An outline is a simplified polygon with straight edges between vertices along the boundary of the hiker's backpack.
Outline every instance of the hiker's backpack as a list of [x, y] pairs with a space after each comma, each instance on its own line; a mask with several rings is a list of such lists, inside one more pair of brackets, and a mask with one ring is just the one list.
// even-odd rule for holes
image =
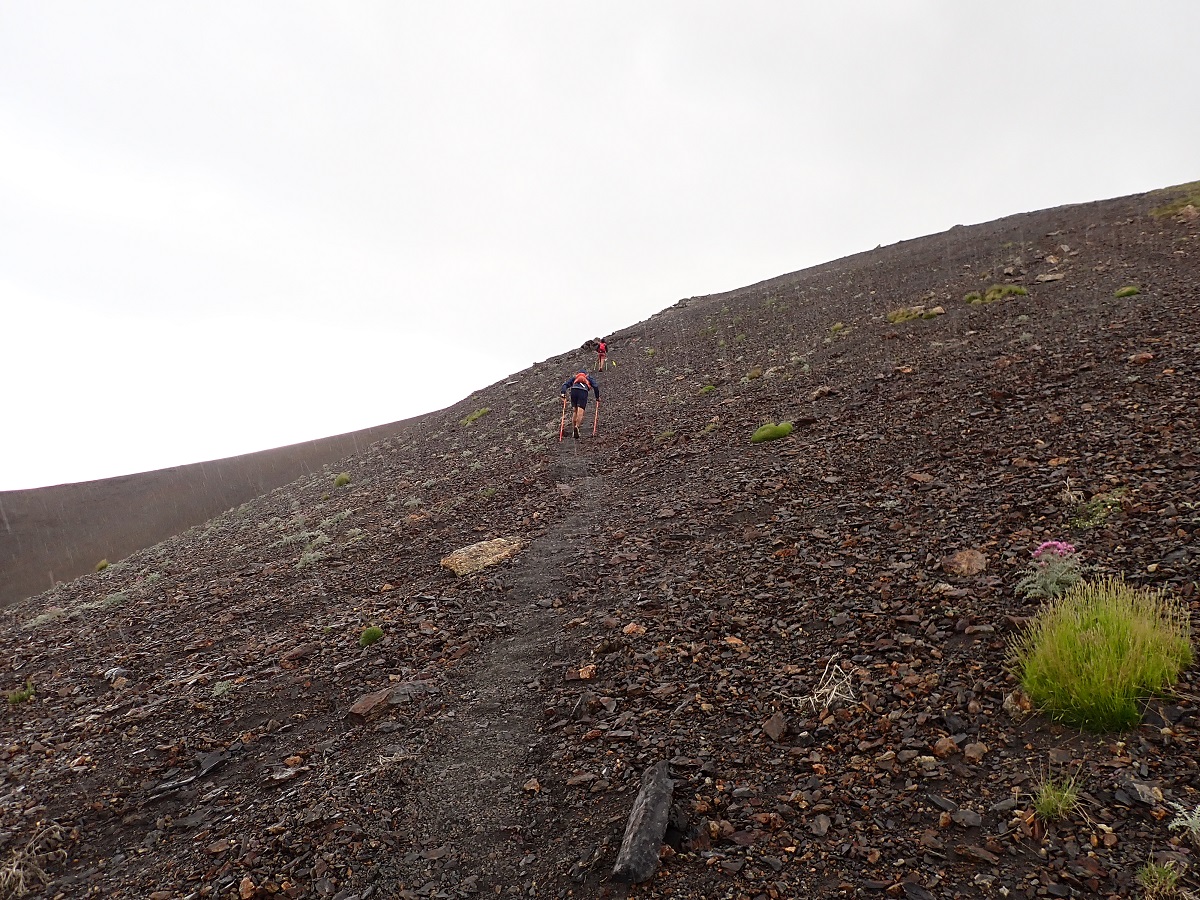
[[590, 382], [586, 373], [580, 372], [574, 377], [573, 386], [584, 386], [586, 388], [590, 386]]

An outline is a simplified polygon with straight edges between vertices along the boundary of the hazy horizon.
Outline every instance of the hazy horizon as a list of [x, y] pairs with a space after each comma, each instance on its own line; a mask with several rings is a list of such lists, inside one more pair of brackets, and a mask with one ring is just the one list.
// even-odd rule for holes
[[82, 481], [233, 456], [394, 422], [447, 406], [494, 381], [693, 296], [722, 292], [876, 247], [1018, 213], [1142, 192], [1194, 179], [1199, 123], [1177, 109], [1174, 86], [1187, 83], [1200, 8], [1178, 0], [1140, 5], [1018, 2], [998, 11], [940, 2], [809, 7], [778, 3], [613, 3], [598, 9], [550, 4], [259, 3], [236, 8], [196, 9], [143, 2], [50, 5], [0, 2], [0, 295], [7, 313], [9, 370], [27, 374], [11, 396], [0, 463], [0, 491]]

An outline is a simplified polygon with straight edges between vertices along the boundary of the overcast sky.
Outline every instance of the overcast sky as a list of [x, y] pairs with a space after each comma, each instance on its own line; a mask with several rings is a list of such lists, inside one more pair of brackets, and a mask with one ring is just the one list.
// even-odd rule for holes
[[0, 431], [0, 490], [90, 479], [227, 456], [375, 425], [442, 407], [512, 372], [646, 317], [683, 297], [725, 290], [901, 239], [1059, 204], [1108, 198], [1200, 178], [1200, 121], [1189, 105], [1200, 86], [1195, 49], [1200, 2], [1170, 2], [651, 2], [373, 2], [103, 3], [0, 0], [0, 296], [6, 400]]

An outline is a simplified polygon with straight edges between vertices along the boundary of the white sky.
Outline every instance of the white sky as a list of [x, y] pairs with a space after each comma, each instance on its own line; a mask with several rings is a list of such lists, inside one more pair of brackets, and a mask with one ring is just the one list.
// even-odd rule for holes
[[898, 240], [1033, 209], [1106, 198], [1200, 178], [1200, 121], [1190, 107], [1199, 88], [1194, 42], [1200, 31], [1200, 2], [1169, 2], [706, 2], [249, 2], [209, 4], [0, 0], [0, 305], [6, 401], [0, 428], [0, 490], [83, 480], [226, 456], [376, 425], [444, 406], [499, 378], [691, 296], [721, 291]]

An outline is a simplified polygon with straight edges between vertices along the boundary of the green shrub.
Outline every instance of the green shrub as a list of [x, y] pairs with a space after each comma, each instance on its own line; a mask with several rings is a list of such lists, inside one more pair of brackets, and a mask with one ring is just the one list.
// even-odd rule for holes
[[1117, 290], [1114, 295], [1117, 298], [1124, 298], [1134, 296], [1140, 294], [1140, 288], [1135, 285], [1128, 285]]
[[792, 433], [793, 427], [792, 422], [782, 422], [778, 424], [770, 423], [765, 424], [756, 430], [751, 437], [751, 442], [755, 444], [778, 439], [786, 437]]
[[699, 391], [700, 394], [707, 394], [712, 392], [717, 388], [712, 384], [705, 384]]
[[334, 479], [334, 487], [343, 487], [347, 485], [351, 482], [351, 477], [348, 473], [344, 472], [336, 475]]
[[963, 301], [971, 305], [978, 305], [983, 303], [983, 295], [977, 291], [971, 291], [964, 295]]
[[1093, 731], [1128, 730], [1139, 721], [1138, 700], [1168, 690], [1193, 659], [1189, 611], [1177, 601], [1169, 601], [1161, 591], [1133, 589], [1117, 578], [1091, 583], [1082, 581], [1035, 614], [1027, 629], [1009, 643], [1009, 663], [1031, 700], [1051, 717]]
[[14, 706], [31, 700], [35, 695], [35, 689], [32, 680], [28, 679], [24, 687], [9, 691], [7, 695], [8, 703]]
[[647, 347], [644, 352], [646, 356], [651, 358], [655, 356], [656, 352], [654, 348]]
[[1034, 812], [1045, 821], [1055, 821], [1070, 815], [1079, 805], [1079, 793], [1075, 777], [1058, 779], [1048, 776], [1038, 784], [1033, 797]]
[[95, 569], [96, 572], [101, 572], [108, 568], [110, 564], [106, 558], [101, 560], [96, 564]]
[[1158, 863], [1150, 860], [1137, 871], [1137, 881], [1142, 886], [1144, 900], [1165, 900], [1178, 896], [1178, 883], [1182, 873], [1181, 869], [1177, 867], [1174, 860], [1170, 860], [1165, 863]]
[[483, 407], [469, 414], [460, 421], [460, 424], [464, 426], [469, 426], [476, 421], [490, 412], [490, 408], [487, 407]]
[[361, 634], [359, 640], [360, 647], [364, 648], [373, 644], [382, 638], [384, 633], [380, 627], [376, 626], [371, 626], [364, 629]]

